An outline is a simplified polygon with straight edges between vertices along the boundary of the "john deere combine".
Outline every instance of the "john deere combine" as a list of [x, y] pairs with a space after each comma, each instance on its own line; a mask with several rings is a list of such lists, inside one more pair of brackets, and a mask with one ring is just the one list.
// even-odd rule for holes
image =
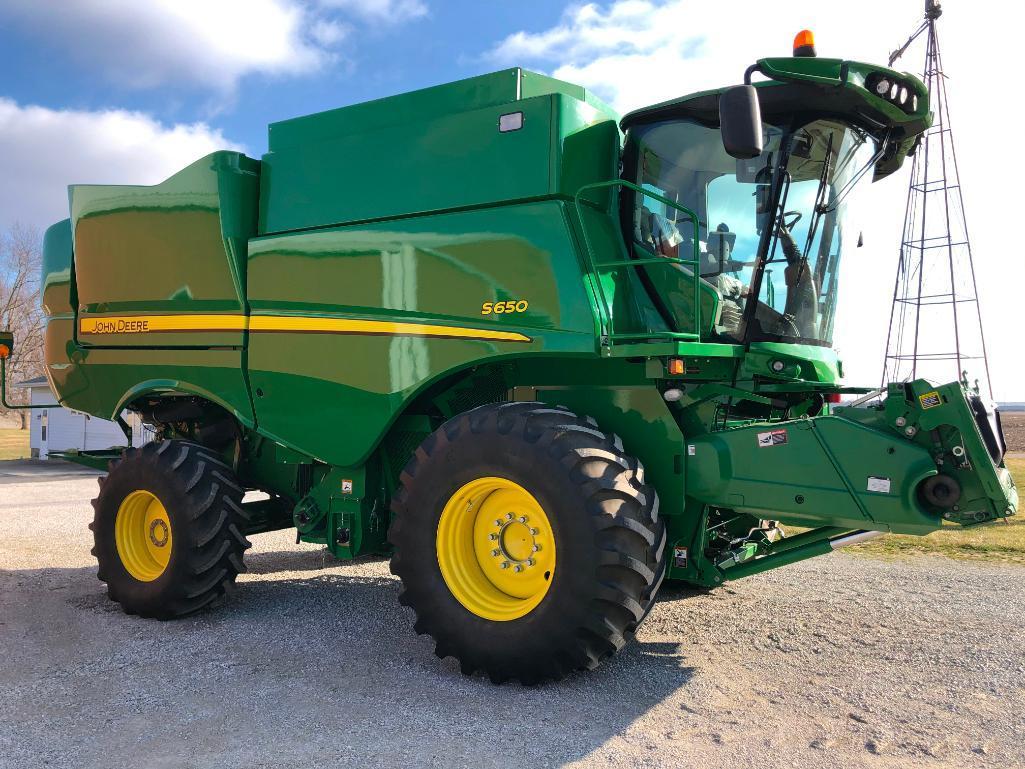
[[[996, 411], [964, 383], [896, 382], [877, 395], [841, 384], [842, 366], [831, 346], [848, 197], [898, 169], [931, 119], [926, 91], [915, 77], [870, 64], [819, 58], [804, 44], [795, 57], [762, 59], [750, 68], [745, 85], [683, 97], [619, 117], [580, 87], [516, 69], [273, 124], [263, 159], [217, 151], [154, 187], [72, 186], [71, 217], [46, 232], [44, 275], [47, 375], [64, 405], [109, 419], [132, 411], [156, 429], [159, 439], [142, 447], [67, 456], [109, 470], [94, 504], [95, 554], [111, 597], [131, 613], [168, 620], [217, 603], [234, 584], [251, 534], [294, 527], [300, 540], [324, 544], [338, 558], [390, 553], [419, 632], [434, 636], [438, 656], [456, 656], [464, 672], [532, 682], [595, 666], [624, 645], [651, 607], [663, 578], [710, 586], [808, 558], [883, 532], [926, 534], [948, 521], [972, 525], [1015, 514], [1017, 506]], [[776, 522], [810, 529], [782, 539]]]

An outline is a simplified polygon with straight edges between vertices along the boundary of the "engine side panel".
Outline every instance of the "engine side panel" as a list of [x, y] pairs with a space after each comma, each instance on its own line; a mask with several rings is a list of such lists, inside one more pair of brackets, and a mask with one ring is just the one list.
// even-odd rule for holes
[[549, 201], [255, 239], [250, 245], [249, 264], [250, 326], [249, 367], [260, 430], [286, 445], [335, 465], [355, 465], [366, 457], [410, 398], [440, 377], [474, 365], [523, 356], [597, 355], [592, 300], [582, 279], [578, 253], [563, 202]]

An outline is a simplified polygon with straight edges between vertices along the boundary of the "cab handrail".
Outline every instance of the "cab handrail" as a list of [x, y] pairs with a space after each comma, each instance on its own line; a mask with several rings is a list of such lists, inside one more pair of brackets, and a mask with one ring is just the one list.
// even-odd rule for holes
[[[574, 204], [584, 241], [589, 277], [596, 290], [602, 346], [611, 348], [616, 341], [634, 341], [640, 339], [649, 339], [677, 341], [700, 341], [701, 333], [699, 219], [694, 211], [670, 199], [622, 179], [611, 180], [586, 184], [580, 187], [574, 195]], [[620, 261], [596, 262], [590, 238], [581, 207], [583, 194], [591, 190], [623, 187], [658, 201], [682, 213], [692, 223], [694, 230], [692, 259], [658, 256], [642, 259], [630, 258]], [[695, 332], [654, 331], [649, 333], [615, 333], [611, 306], [606, 295], [599, 270], [637, 269], [643, 266], [676, 265], [690, 267], [694, 291]]]

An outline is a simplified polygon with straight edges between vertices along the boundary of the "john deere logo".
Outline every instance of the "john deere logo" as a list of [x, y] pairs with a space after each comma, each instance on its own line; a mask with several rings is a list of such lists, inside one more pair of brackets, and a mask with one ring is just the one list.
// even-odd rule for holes
[[149, 330], [149, 320], [118, 319], [116, 320], [99, 320], [95, 321], [91, 329], [87, 329], [87, 333], [102, 334], [127, 333], [143, 333]]

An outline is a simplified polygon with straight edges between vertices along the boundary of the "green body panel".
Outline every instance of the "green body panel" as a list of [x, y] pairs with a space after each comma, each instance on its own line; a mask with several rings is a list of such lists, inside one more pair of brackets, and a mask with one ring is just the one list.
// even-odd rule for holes
[[[594, 322], [568, 222], [565, 202], [549, 201], [260, 238], [250, 242], [249, 295], [253, 314], [284, 311], [309, 316], [343, 316], [374, 320], [447, 322], [521, 333], [531, 340], [520, 343], [407, 336], [293, 333], [251, 334], [248, 359], [260, 427], [272, 438], [331, 464], [352, 465], [363, 462], [405, 404], [428, 384], [474, 364], [525, 355], [555, 357], [570, 354], [596, 354]], [[481, 315], [483, 303], [526, 300], [529, 307], [522, 313]], [[316, 403], [317, 409], [299, 408], [303, 404]]]
[[[1010, 474], [1001, 462], [994, 462], [981, 431], [982, 425], [965, 400], [973, 395], [964, 383], [950, 383], [938, 387], [924, 380], [890, 385], [884, 408], [873, 425], [910, 441], [929, 452], [939, 472], [953, 478], [961, 489], [960, 499], [952, 509], [944, 511], [934, 509], [933, 514], [964, 524], [979, 523], [999, 519], [1016, 513], [1018, 504], [1017, 492]], [[842, 417], [866, 421], [865, 409], [836, 408], [836, 413]]]
[[[742, 374], [748, 377], [771, 377], [783, 383], [787, 380], [803, 383], [817, 382], [834, 384], [842, 380], [842, 364], [835, 350], [826, 347], [767, 342], [753, 342], [743, 359]], [[774, 371], [770, 365], [775, 361], [782, 361], [784, 365], [783, 371]]]
[[[203, 158], [160, 184], [149, 187], [75, 185], [70, 190], [79, 319], [82, 324], [112, 316], [140, 313], [241, 313], [245, 311], [245, 259], [247, 239], [255, 234], [259, 164], [237, 152], [218, 152]], [[159, 346], [242, 346], [243, 332], [209, 332], [199, 339], [192, 333], [161, 334]], [[79, 343], [86, 346], [137, 346], [140, 340], [132, 334], [109, 333], [79, 336]]]
[[[619, 136], [614, 114], [594, 100], [582, 101], [582, 89], [547, 78], [529, 78], [525, 89], [522, 70], [512, 69], [459, 82], [270, 125], [269, 152], [264, 156], [261, 184], [260, 233], [270, 233], [543, 197], [554, 194], [572, 195], [583, 183], [608, 179], [615, 174]], [[499, 117], [514, 112], [522, 113], [522, 128], [500, 132]], [[597, 137], [591, 138], [585, 129], [594, 126]]]
[[[842, 366], [833, 349], [778, 343], [726, 344], [712, 336], [720, 295], [679, 263], [629, 251], [620, 215], [622, 136], [614, 114], [579, 87], [516, 69], [271, 125], [269, 153], [259, 162], [233, 152], [215, 152], [155, 187], [72, 187], [70, 219], [48, 230], [44, 252], [47, 373], [59, 395], [70, 407], [108, 418], [132, 408], [157, 423], [162, 437], [212, 441], [246, 485], [273, 495], [253, 511], [253, 532], [294, 525], [304, 540], [325, 543], [339, 558], [384, 551], [390, 499], [412, 451], [444, 420], [476, 406], [507, 400], [538, 400], [567, 406], [620, 436], [627, 451], [642, 462], [669, 525], [670, 577], [710, 585], [828, 550], [835, 535], [855, 529], [923, 533], [949, 519], [967, 524], [1014, 514], [1018, 497], [1000, 459], [989, 457], [964, 385], [945, 385], [937, 406], [916, 406], [924, 383], [892, 387], [882, 407], [829, 407], [823, 396], [842, 392]], [[880, 69], [837, 60], [771, 60], [759, 62], [778, 82], [820, 87], [822, 103], [884, 116], [910, 141], [929, 123], [928, 113], [896, 115], [864, 88], [865, 76]], [[964, 508], [934, 509], [920, 495], [922, 480], [948, 473], [960, 483]], [[764, 518], [820, 528], [792, 542], [772, 542]], [[672, 101], [627, 117], [622, 124], [679, 107]], [[519, 112], [522, 126], [501, 132], [499, 118]], [[166, 405], [189, 408], [182, 417], [156, 419]]]
[[44, 234], [42, 253], [42, 272], [41, 299], [45, 315], [49, 317], [73, 317], [75, 310], [71, 290], [71, 274], [73, 249], [70, 219], [66, 219], [49, 227]]
[[[921, 509], [915, 496], [919, 483], [937, 470], [927, 450], [878, 430], [834, 416], [822, 417], [740, 427], [688, 439], [687, 493], [698, 500], [764, 518], [774, 518], [793, 525], [826, 525], [851, 528], [884, 529], [907, 533], [926, 533], [938, 527], [937, 517]], [[869, 478], [886, 478], [890, 485], [886, 493], [870, 491]]]
[[62, 402], [74, 409], [113, 420], [127, 407], [142, 396], [152, 394], [185, 394], [199, 396], [226, 409], [244, 425], [253, 426], [255, 422], [243, 367], [243, 352], [233, 348], [205, 349], [129, 349], [80, 347], [72, 341], [74, 319], [50, 318], [47, 325], [44, 345], [47, 362], [47, 375]]

